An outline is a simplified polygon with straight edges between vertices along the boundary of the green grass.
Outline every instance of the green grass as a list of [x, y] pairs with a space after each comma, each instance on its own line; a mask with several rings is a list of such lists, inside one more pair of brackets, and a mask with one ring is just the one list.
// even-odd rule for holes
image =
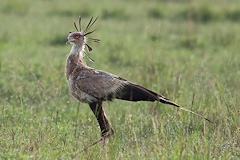
[[[221, 0], [217, 2], [205, 0], [199, 1], [183, 0], [159, 1], [118, 1], [110, 3], [109, 1], [96, 2], [82, 1], [36, 1], [24, 0], [20, 2], [16, 0], [11, 1], [2, 0], [0, 7], [0, 100], [0, 159], [147, 159], [238, 159], [240, 155], [240, 55], [240, 38], [239, 29], [240, 5], [237, 0]], [[100, 137], [100, 131], [94, 116], [86, 104], [76, 102], [70, 95], [64, 73], [65, 67], [65, 60], [71, 46], [64, 43], [69, 31], [74, 31], [73, 21], [77, 21], [79, 14], [83, 15], [83, 24], [86, 25], [91, 16], [100, 16], [93, 28], [99, 29], [91, 37], [101, 39], [100, 45], [92, 44], [93, 50], [90, 56], [97, 62], [93, 64], [86, 59], [89, 66], [111, 72], [162, 94], [172, 100], [213, 120], [215, 124], [211, 124], [196, 116], [156, 102], [152, 103], [144, 102], [133, 103], [115, 100], [113, 103], [107, 102], [103, 105], [117, 133], [108, 142], [105, 151], [101, 151], [101, 144], [95, 145], [86, 151], [82, 149]]]

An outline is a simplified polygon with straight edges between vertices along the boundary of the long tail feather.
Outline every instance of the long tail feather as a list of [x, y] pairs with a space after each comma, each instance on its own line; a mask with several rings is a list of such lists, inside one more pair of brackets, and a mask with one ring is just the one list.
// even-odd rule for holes
[[211, 123], [214, 123], [212, 121], [195, 112], [191, 110], [185, 108], [171, 101], [160, 96], [159, 99], [159, 101], [165, 104], [168, 104], [176, 107], [182, 110], [189, 112], [198, 116], [205, 119], [206, 120]]
[[169, 100], [163, 96], [156, 93], [141, 86], [135, 84], [129, 83], [129, 84], [124, 86], [121, 90], [116, 93], [116, 98], [119, 99], [131, 101], [159, 101], [162, 103], [171, 105], [176, 107], [182, 110], [189, 112], [198, 116], [202, 118], [203, 118], [209, 122], [213, 123], [213, 122], [199, 114], [191, 110], [185, 108]]

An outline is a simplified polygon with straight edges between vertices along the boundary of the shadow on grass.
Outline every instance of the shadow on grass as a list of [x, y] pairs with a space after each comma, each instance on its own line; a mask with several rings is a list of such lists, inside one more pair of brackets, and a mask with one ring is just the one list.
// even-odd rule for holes
[[236, 9], [232, 10], [229, 10], [225, 11], [225, 18], [228, 20], [239, 22], [240, 22], [240, 9]]
[[240, 22], [240, 9], [230, 9], [220, 10], [216, 8], [214, 8], [208, 5], [204, 5], [200, 6], [192, 6], [185, 9], [174, 15], [174, 19], [186, 20], [190, 20], [196, 22], [207, 23], [212, 21], [223, 20], [227, 20], [236, 22]]
[[28, 3], [26, 2], [19, 1], [15, 0], [11, 1], [7, 1], [7, 3], [3, 4], [1, 4], [1, 12], [7, 14], [15, 14], [21, 16], [26, 15], [28, 12], [30, 7]]
[[156, 19], [159, 19], [164, 17], [164, 14], [160, 8], [152, 8], [148, 10], [148, 17]]
[[50, 44], [53, 46], [58, 46], [62, 45], [66, 43], [66, 39], [68, 37], [65, 35], [56, 35], [54, 38], [50, 39], [49, 45]]
[[185, 36], [181, 38], [180, 42], [180, 46], [184, 47], [185, 48], [192, 49], [197, 47], [198, 45], [197, 40], [197, 36], [191, 35], [187, 36]]
[[207, 5], [202, 5], [204, 6], [195, 6], [187, 8], [176, 15], [175, 18], [179, 19], [188, 20], [193, 20], [191, 21], [206, 23], [215, 20], [219, 19], [219, 16], [221, 16], [212, 9], [212, 8]]
[[91, 15], [91, 13], [90, 9], [86, 8], [85, 9], [73, 10], [67, 9], [69, 10], [65, 10], [61, 9], [63, 10], [57, 9], [59, 10], [54, 10], [48, 13], [48, 15], [53, 16], [64, 16], [69, 17], [73, 16], [80, 15], [85, 17], [86, 15], [86, 17]]
[[108, 9], [103, 9], [101, 15], [102, 19], [126, 19], [128, 18], [123, 9], [110, 9], [112, 10]]

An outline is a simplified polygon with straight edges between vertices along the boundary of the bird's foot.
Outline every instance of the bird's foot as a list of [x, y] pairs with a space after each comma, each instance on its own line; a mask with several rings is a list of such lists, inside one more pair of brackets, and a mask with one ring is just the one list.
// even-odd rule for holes
[[110, 136], [114, 134], [114, 130], [112, 129], [108, 132], [107, 132], [101, 136], [101, 138], [95, 141], [95, 142], [88, 146], [89, 147], [93, 146], [99, 143], [100, 142], [102, 142], [102, 147], [104, 148], [106, 144], [106, 141], [109, 137], [110, 139]]
[[102, 147], [104, 151], [104, 149], [106, 144], [106, 140], [109, 138], [111, 138], [109, 137], [115, 133], [113, 132], [115, 132], [113, 128], [111, 128], [110, 131], [106, 132], [107, 133], [102, 134], [101, 138], [95, 141], [95, 142], [84, 148], [85, 151], [89, 150], [87, 149], [99, 143], [100, 142], [102, 142]]
[[94, 142], [92, 145], [92, 146], [100, 142], [102, 142], [102, 147], [104, 148], [106, 144], [106, 140], [112, 135], [111, 133], [107, 133], [103, 135], [102, 136], [102, 137]]

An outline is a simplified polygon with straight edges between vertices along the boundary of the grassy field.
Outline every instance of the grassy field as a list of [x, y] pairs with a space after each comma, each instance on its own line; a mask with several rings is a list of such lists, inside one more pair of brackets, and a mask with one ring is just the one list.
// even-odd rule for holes
[[[240, 34], [240, 4], [238, 0], [201, 1], [187, 0], [135, 1], [101, 1], [82, 1], [76, 0], [70, 1], [58, 0], [45, 1], [15, 0], [1, 0], [0, 5], [0, 146], [0, 159], [137, 159], [238, 159], [240, 155]], [[85, 147], [100, 137], [100, 131], [97, 123], [87, 104], [79, 103], [70, 96], [68, 87], [65, 77], [65, 60], [71, 46], [64, 44], [69, 31], [74, 31], [73, 22], [77, 20], [80, 13], [83, 18], [83, 24], [86, 25], [91, 16], [100, 16], [93, 29], [99, 29], [90, 37], [102, 39], [100, 44], [92, 44], [93, 50], [90, 54], [96, 63], [91, 63], [86, 59], [89, 66], [102, 70], [108, 71], [160, 93], [172, 100], [211, 119], [215, 124], [209, 123], [198, 117], [175, 108], [158, 103], [139, 102], [134, 103], [115, 100], [114, 103], [105, 102], [105, 109], [117, 133], [109, 141], [104, 152], [100, 143], [84, 151]]]

